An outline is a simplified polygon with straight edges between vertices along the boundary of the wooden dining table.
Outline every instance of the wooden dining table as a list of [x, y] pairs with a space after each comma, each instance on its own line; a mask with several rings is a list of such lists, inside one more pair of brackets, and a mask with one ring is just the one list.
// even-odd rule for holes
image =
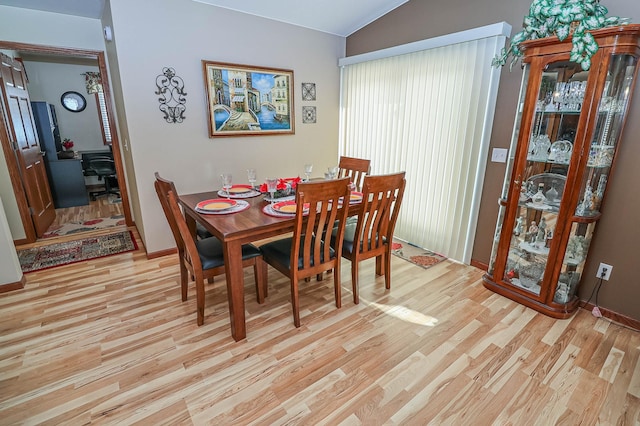
[[[220, 198], [216, 191], [183, 195], [179, 195], [179, 202], [183, 207], [188, 225], [194, 236], [197, 222], [201, 223], [208, 231], [222, 241], [226, 270], [226, 279], [232, 337], [237, 341], [246, 338], [245, 308], [244, 301], [244, 276], [242, 262], [242, 245], [248, 243], [294, 231], [294, 217], [276, 217], [265, 214], [262, 209], [269, 203], [261, 196], [242, 199], [250, 204], [249, 208], [239, 212], [227, 214], [203, 214], [198, 212], [195, 207], [201, 201], [211, 199]], [[349, 215], [356, 215], [360, 204], [351, 204]]]

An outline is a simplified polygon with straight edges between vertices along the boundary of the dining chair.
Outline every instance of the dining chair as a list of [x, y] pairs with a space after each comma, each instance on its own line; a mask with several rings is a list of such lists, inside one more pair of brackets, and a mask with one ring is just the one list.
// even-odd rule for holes
[[[406, 183], [404, 171], [396, 174], [378, 175], [369, 175], [364, 178], [362, 204], [355, 222], [348, 222], [344, 230], [341, 252], [343, 256], [351, 261], [352, 283], [354, 303], [359, 304], [358, 281], [358, 266], [360, 261], [376, 257], [376, 276], [385, 275], [385, 289], [390, 289], [391, 274], [390, 272], [392, 239], [402, 200]], [[332, 245], [337, 251], [342, 239], [335, 230]]]
[[[350, 190], [350, 178], [297, 184], [296, 193], [296, 209], [294, 230], [292, 236], [267, 243], [260, 247], [264, 261], [290, 278], [294, 323], [295, 327], [300, 327], [299, 298], [299, 281], [321, 274], [325, 271], [335, 269], [334, 278], [334, 292], [336, 307], [341, 308], [340, 255], [348, 208], [348, 201], [343, 205], [343, 200], [349, 200]], [[335, 229], [335, 247], [329, 244], [333, 229]], [[306, 205], [308, 213], [304, 213]]]
[[349, 176], [354, 184], [357, 190], [360, 191], [362, 187], [362, 183], [365, 176], [370, 173], [370, 166], [371, 160], [342, 156], [339, 158], [339, 177], [345, 177]]
[[[218, 238], [214, 237], [199, 239], [194, 239], [191, 233], [178, 203], [174, 182], [161, 178], [156, 171], [154, 186], [177, 246], [180, 263], [180, 277], [182, 301], [187, 301], [189, 276], [194, 278], [196, 290], [197, 323], [200, 327], [204, 322], [204, 279], [210, 280], [214, 277], [225, 273], [225, 265], [222, 244]], [[260, 250], [252, 244], [246, 244], [242, 246], [243, 267], [253, 266], [258, 303], [263, 303], [267, 293], [267, 264], [263, 262]]]

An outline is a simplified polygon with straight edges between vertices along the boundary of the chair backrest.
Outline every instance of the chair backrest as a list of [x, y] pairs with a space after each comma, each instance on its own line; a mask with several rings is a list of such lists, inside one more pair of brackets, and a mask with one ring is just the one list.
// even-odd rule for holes
[[371, 161], [368, 159], [364, 159], [342, 156], [339, 158], [339, 177], [345, 177], [349, 176], [358, 190], [362, 189], [363, 180], [366, 175], [370, 173], [370, 165]]
[[[155, 172], [155, 179], [154, 186], [164, 213], [170, 227], [180, 254], [184, 252], [185, 245], [182, 236], [181, 236], [176, 218], [169, 204], [169, 192], [177, 193], [174, 183], [172, 181], [161, 178], [158, 172]], [[179, 216], [183, 216], [181, 212]]]
[[115, 163], [112, 159], [105, 157], [95, 157], [89, 161], [88, 170], [93, 171], [96, 175], [101, 176], [113, 176], [116, 174]]
[[369, 176], [364, 177], [362, 209], [359, 213], [353, 244], [353, 253], [357, 255], [364, 255], [368, 252], [379, 252], [383, 250], [385, 244], [391, 244], [396, 222], [398, 217], [406, 183], [404, 171], [393, 174]]
[[[297, 277], [302, 278], [309, 277], [335, 267], [335, 263], [340, 261], [344, 229], [349, 208], [350, 178], [332, 180], [306, 183], [299, 183], [296, 189], [296, 216], [291, 255], [292, 272], [299, 259], [303, 259], [302, 268], [298, 268]], [[337, 228], [336, 238], [339, 245], [335, 247], [335, 255], [331, 257], [331, 234], [334, 229], [334, 223]], [[308, 206], [308, 214], [304, 215], [304, 205]]]
[[202, 265], [194, 239], [189, 229], [178, 202], [178, 194], [172, 190], [170, 190], [167, 198], [168, 206], [175, 221], [182, 242], [184, 246], [183, 259], [193, 268], [193, 272], [202, 270]]

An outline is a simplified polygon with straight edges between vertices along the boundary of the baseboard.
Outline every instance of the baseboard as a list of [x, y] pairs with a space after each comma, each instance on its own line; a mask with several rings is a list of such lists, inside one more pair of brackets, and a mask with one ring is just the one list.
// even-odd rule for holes
[[471, 258], [470, 265], [482, 270], [487, 271], [488, 271], [488, 264], [472, 259]]
[[[633, 329], [640, 331], [640, 321], [612, 311], [598, 305], [598, 308], [602, 316], [615, 322]], [[581, 307], [591, 312], [595, 306], [594, 304], [588, 303], [584, 305], [581, 305]]]
[[30, 242], [28, 239], [24, 238], [23, 239], [19, 239], [13, 240], [15, 246], [17, 247], [22, 245], [29, 244]]
[[17, 282], [0, 285], [0, 293], [4, 293], [21, 289], [23, 289], [26, 283], [26, 278], [24, 274], [19, 282]]
[[169, 255], [176, 254], [177, 252], [177, 248], [172, 248], [174, 249], [169, 249], [153, 252], [147, 252], [147, 259], [153, 259], [164, 256]]
[[[640, 330], [640, 321], [615, 312], [602, 307], [598, 307], [603, 317], [607, 318], [613, 321], [636, 330]], [[472, 259], [470, 263], [472, 267], [473, 266], [482, 270], [487, 271], [488, 269], [488, 265], [482, 262], [477, 261]], [[580, 301], [581, 307], [590, 311], [596, 306], [588, 302], [585, 306], [582, 305], [583, 301]]]

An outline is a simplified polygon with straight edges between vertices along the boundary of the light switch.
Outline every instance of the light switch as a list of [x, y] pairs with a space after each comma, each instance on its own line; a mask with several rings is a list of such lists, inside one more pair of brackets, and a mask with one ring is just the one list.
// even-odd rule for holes
[[508, 149], [502, 148], [493, 148], [492, 154], [491, 161], [494, 162], [506, 163], [508, 151]]

